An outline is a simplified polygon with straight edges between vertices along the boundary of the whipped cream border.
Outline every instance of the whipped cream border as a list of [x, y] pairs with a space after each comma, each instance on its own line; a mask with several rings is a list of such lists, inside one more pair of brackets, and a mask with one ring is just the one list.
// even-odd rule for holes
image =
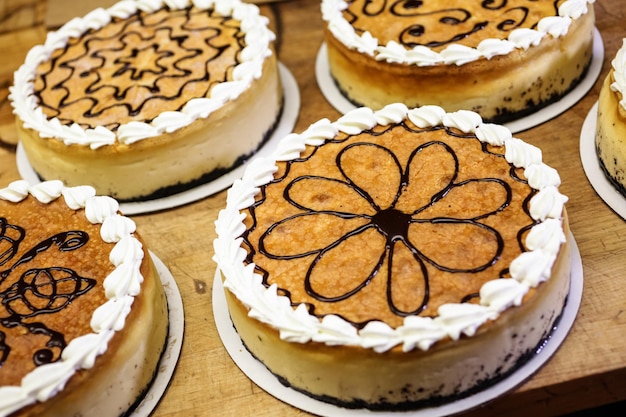
[[543, 38], [549, 35], [556, 38], [567, 34], [570, 24], [588, 12], [588, 5], [594, 4], [596, 0], [567, 0], [558, 8], [558, 16], [543, 17], [537, 24], [537, 29], [519, 28], [511, 31], [507, 39], [485, 39], [475, 48], [453, 43], [440, 52], [435, 51], [428, 47], [420, 45], [408, 50], [402, 45], [394, 41], [390, 41], [385, 45], [379, 45], [378, 40], [367, 31], [360, 35], [355, 32], [354, 28], [343, 16], [343, 11], [349, 6], [345, 0], [322, 0], [321, 9], [323, 18], [333, 36], [350, 49], [372, 56], [378, 61], [382, 61], [420, 66], [432, 66], [440, 64], [460, 66], [484, 58], [489, 59], [498, 55], [506, 55], [516, 49], [526, 50], [530, 47], [539, 45]]
[[[541, 150], [512, 136], [511, 131], [504, 126], [484, 123], [477, 113], [463, 110], [448, 114], [439, 106], [425, 106], [409, 110], [404, 104], [393, 103], [376, 112], [364, 107], [352, 110], [333, 123], [325, 118], [313, 124], [301, 134], [291, 133], [279, 142], [273, 154], [267, 157], [256, 157], [245, 171], [242, 178], [235, 181], [228, 191], [226, 207], [221, 210], [215, 223], [217, 237], [214, 241], [214, 260], [224, 279], [224, 287], [233, 293], [249, 310], [249, 316], [273, 327], [279, 331], [281, 339], [297, 343], [318, 342], [330, 345], [352, 345], [384, 352], [399, 344], [406, 353], [417, 348], [426, 351], [435, 343], [447, 337], [457, 340], [463, 335], [471, 337], [487, 321], [496, 319], [500, 313], [514, 306], [520, 306], [524, 295], [532, 288], [549, 279], [554, 262], [566, 238], [563, 228], [563, 211], [567, 197], [559, 193], [560, 178], [557, 171], [543, 163]], [[510, 266], [511, 278], [496, 278], [484, 284], [480, 290], [480, 304], [446, 303], [439, 308], [437, 317], [407, 316], [401, 326], [394, 328], [380, 321], [370, 322], [361, 331], [337, 315], [326, 315], [321, 320], [309, 314], [304, 303], [293, 309], [287, 297], [278, 295], [276, 285], [265, 288], [260, 274], [255, 273], [253, 264], [243, 265], [247, 252], [241, 245], [246, 227], [243, 222], [246, 215], [242, 210], [251, 206], [261, 187], [271, 181], [277, 169], [276, 161], [287, 161], [297, 158], [306, 146], [319, 146], [341, 132], [353, 135], [375, 126], [399, 123], [407, 118], [420, 128], [442, 125], [475, 134], [479, 140], [497, 146], [505, 146], [505, 159], [517, 168], [522, 168], [530, 186], [538, 191], [529, 202], [531, 217], [540, 222], [530, 230], [525, 243], [529, 250], [513, 260]]]
[[73, 210], [84, 209], [84, 215], [91, 224], [101, 224], [100, 233], [102, 241], [115, 244], [108, 258], [116, 268], [102, 281], [108, 301], [95, 310], [90, 323], [93, 333], [83, 335], [71, 340], [61, 354], [61, 358], [56, 362], [37, 367], [23, 378], [20, 386], [0, 386], [0, 416], [6, 416], [32, 403], [45, 401], [63, 390], [69, 379], [79, 370], [92, 368], [97, 357], [106, 352], [108, 343], [116, 332], [123, 329], [135, 297], [140, 293], [143, 278], [140, 269], [144, 254], [142, 244], [133, 236], [137, 226], [131, 219], [118, 214], [119, 203], [109, 196], [97, 196], [95, 190], [90, 186], [65, 187], [61, 181], [56, 180], [43, 182], [32, 186], [25, 179], [11, 182], [6, 188], [0, 190], [0, 199], [17, 203], [31, 195], [46, 205], [62, 196], [68, 207]]
[[[269, 44], [275, 40], [275, 35], [269, 28], [269, 19], [261, 15], [258, 6], [237, 0], [122, 0], [107, 9], [97, 8], [83, 17], [72, 19], [55, 32], [49, 32], [43, 45], [37, 45], [28, 52], [24, 63], [14, 74], [14, 83], [9, 89], [9, 98], [13, 107], [13, 113], [21, 119], [25, 127], [36, 130], [42, 138], [56, 138], [68, 145], [74, 144], [88, 146], [93, 149], [118, 142], [128, 144], [166, 133], [170, 133], [189, 125], [198, 119], [205, 118], [228, 102], [234, 100], [247, 90], [253, 81], [261, 77], [265, 59], [273, 54]], [[77, 38], [89, 30], [97, 30], [108, 24], [114, 18], [124, 19], [139, 11], [149, 13], [154, 12], [166, 6], [174, 10], [186, 8], [191, 5], [203, 10], [214, 8], [221, 15], [233, 17], [241, 22], [241, 28], [245, 35], [245, 46], [241, 53], [241, 63], [234, 68], [233, 80], [214, 86], [209, 97], [195, 98], [188, 101], [180, 111], [165, 111], [149, 123], [134, 121], [119, 126], [116, 133], [102, 126], [91, 129], [84, 129], [76, 123], [69, 125], [62, 125], [58, 118], [48, 119], [39, 105], [33, 93], [37, 66], [49, 59], [54, 50], [65, 47], [69, 38]]]
[[622, 97], [619, 103], [622, 109], [626, 111], [626, 38], [623, 38], [621, 49], [619, 49], [611, 63], [613, 70], [614, 81], [611, 83], [610, 87], [612, 91], [620, 93]]

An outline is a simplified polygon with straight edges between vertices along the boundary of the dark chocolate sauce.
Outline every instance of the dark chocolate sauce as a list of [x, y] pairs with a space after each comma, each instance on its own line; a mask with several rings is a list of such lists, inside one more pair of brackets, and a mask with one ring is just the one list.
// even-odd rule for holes
[[[459, 157], [453, 147], [442, 141], [431, 141], [419, 144], [410, 154], [409, 160], [404, 169], [392, 151], [379, 144], [354, 140], [351, 135], [343, 139], [331, 139], [327, 143], [347, 143], [339, 152], [334, 160], [344, 179], [328, 178], [311, 175], [289, 176], [292, 166], [309, 160], [316, 152], [318, 148], [306, 156], [286, 163], [284, 169], [267, 187], [286, 181], [282, 197], [291, 205], [299, 209], [298, 213], [281, 219], [269, 226], [258, 238], [258, 253], [265, 258], [286, 261], [309, 257], [313, 259], [303, 280], [304, 291], [312, 298], [322, 302], [337, 302], [352, 297], [376, 279], [381, 268], [386, 264], [387, 286], [387, 302], [390, 310], [394, 315], [403, 316], [420, 314], [427, 308], [430, 296], [429, 271], [433, 268], [460, 277], [486, 270], [494, 266], [502, 254], [505, 243], [499, 231], [488, 224], [488, 220], [505, 211], [512, 202], [513, 196], [511, 185], [503, 178], [478, 178], [459, 180]], [[362, 218], [363, 224], [326, 247], [297, 254], [274, 253], [266, 247], [265, 241], [276, 228], [299, 217], [314, 215], [320, 213], [293, 198], [290, 191], [297, 183], [310, 179], [342, 182], [368, 202], [375, 211], [373, 215], [324, 210], [324, 214], [346, 219]], [[313, 270], [324, 256], [347, 240], [373, 229], [383, 236], [386, 243], [380, 259], [376, 260], [373, 270], [343, 294], [328, 295], [316, 290], [311, 281]], [[496, 247], [490, 257], [480, 264], [465, 268], [445, 266], [445, 260], [439, 263], [421, 252], [411, 241], [409, 230], [412, 225], [419, 223], [464, 225], [492, 236]], [[342, 155], [348, 151], [357, 151], [368, 147], [375, 147], [391, 156], [402, 171], [400, 184], [390, 207], [378, 207], [372, 197], [363, 189], [355, 184], [342, 166]], [[423, 151], [432, 147], [455, 163], [447, 185], [433, 195], [425, 207], [415, 207], [412, 212], [404, 212], [396, 207], [402, 193], [406, 191], [410, 176], [411, 161]], [[502, 190], [504, 197], [497, 207], [469, 218], [455, 218], [448, 216], [423, 218], [418, 215], [436, 203], [442, 202], [451, 191], [472, 183], [487, 183]], [[422, 274], [422, 294], [415, 299], [412, 308], [408, 309], [397, 306], [393, 299], [394, 276], [392, 272], [393, 258], [397, 244], [402, 246], [410, 252]], [[250, 233], [257, 228], [256, 209], [266, 200], [265, 187], [261, 187], [261, 195], [250, 209], [251, 224], [245, 234], [243, 246], [248, 252], [246, 262], [255, 262], [257, 270], [264, 278], [265, 285], [269, 285], [269, 275], [255, 258], [257, 253], [249, 239]], [[366, 131], [371, 137], [389, 133], [393, 129], [404, 129], [418, 135], [443, 128], [451, 140], [477, 140], [473, 134], [463, 134], [453, 129], [439, 127], [427, 129], [416, 129], [403, 124], [387, 127], [384, 131]], [[530, 188], [521, 205], [528, 219], [516, 236], [520, 251], [526, 251], [523, 241], [525, 234], [534, 223], [528, 211], [528, 205], [534, 191]], [[527, 184], [526, 180], [520, 177], [516, 169], [512, 166], [508, 172], [508, 181]], [[488, 144], [481, 143], [483, 153], [504, 159], [502, 154], [493, 152]], [[460, 298], [457, 302], [469, 302], [479, 295], [472, 292]], [[494, 272], [494, 278], [507, 277], [508, 267]], [[291, 291], [280, 287], [279, 294], [291, 297]], [[309, 312], [315, 315], [315, 306], [308, 304]], [[366, 325], [346, 319], [358, 327]], [[299, 304], [299, 300], [291, 300], [295, 304]]]
[[[506, 33], [520, 27], [536, 28], [537, 22], [529, 22], [529, 7], [525, 6], [526, 1], [500, 0], [485, 0], [480, 2], [481, 12], [475, 14], [465, 7], [454, 7], [462, 2], [437, 2], [433, 0], [392, 0], [388, 1], [354, 0], [348, 0], [349, 7], [344, 12], [345, 17], [359, 35], [370, 30], [367, 21], [388, 14], [395, 16], [399, 20], [405, 20], [404, 29], [398, 31], [396, 39], [392, 39], [409, 48], [421, 45], [433, 48], [442, 47], [462, 40], [482, 31], [487, 27], [494, 26], [499, 32]], [[565, 0], [553, 0], [553, 14], [558, 16], [558, 6]], [[431, 33], [445, 33], [443, 37], [434, 40]]]
[[[78, 123], [84, 128], [94, 128], [100, 124], [114, 131], [119, 127], [118, 119], [107, 115], [118, 114], [133, 120], [149, 123], [163, 111], [180, 111], [189, 99], [208, 96], [210, 90], [216, 83], [227, 81], [233, 69], [239, 62], [239, 53], [244, 45], [244, 35], [241, 31], [238, 23], [231, 18], [218, 15], [213, 9], [201, 10], [192, 7], [171, 11], [166, 7], [153, 13], [138, 12], [125, 19], [113, 18], [112, 23], [98, 30], [90, 30], [77, 39], [71, 39], [66, 46], [51, 56], [50, 66], [38, 75], [39, 86], [33, 92], [49, 118], [56, 117], [64, 124]], [[235, 63], [226, 67], [223, 73], [219, 73], [210, 64], [228, 51]], [[61, 80], [50, 86], [48, 81], [54, 73], [61, 74]], [[149, 30], [148, 35], [135, 30], [138, 26]], [[81, 116], [69, 118], [72, 111]], [[96, 118], [107, 118], [104, 123]], [[234, 36], [236, 46], [230, 43]]]
[[[28, 250], [8, 268], [0, 271], [0, 302], [2, 306], [0, 310], [0, 326], [8, 329], [22, 326], [31, 335], [43, 335], [48, 339], [44, 346], [33, 353], [33, 363], [38, 366], [59, 360], [60, 352], [67, 346], [63, 332], [47, 327], [45, 324], [31, 320], [37, 316], [56, 313], [69, 306], [74, 300], [93, 288], [97, 280], [80, 276], [72, 269], [59, 266], [53, 266], [42, 268], [30, 268], [20, 275], [15, 272], [18, 267], [28, 264], [41, 253], [55, 248], [61, 252], [70, 252], [82, 248], [89, 240], [88, 234], [82, 231], [67, 231], [49, 237]], [[19, 247], [25, 238], [26, 232], [22, 227], [8, 223], [7, 218], [0, 218], [0, 266], [5, 266], [17, 255]], [[11, 350], [10, 342], [6, 337], [6, 333], [0, 330], [0, 368], [9, 359]]]

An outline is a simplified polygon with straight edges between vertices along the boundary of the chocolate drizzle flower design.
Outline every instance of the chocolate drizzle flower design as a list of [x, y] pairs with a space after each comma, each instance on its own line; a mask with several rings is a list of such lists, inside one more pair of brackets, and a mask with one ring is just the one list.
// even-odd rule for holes
[[[89, 238], [87, 233], [80, 231], [68, 231], [56, 234], [44, 240], [25, 252], [10, 267], [0, 270], [0, 300], [4, 313], [0, 314], [0, 325], [7, 329], [21, 327], [31, 335], [43, 335], [48, 339], [45, 346], [35, 352], [32, 359], [36, 366], [53, 362], [59, 358], [61, 350], [67, 346], [63, 334], [57, 330], [48, 328], [45, 324], [31, 320], [37, 316], [56, 312], [66, 307], [79, 297], [94, 287], [96, 283], [94, 279], [82, 277], [71, 269], [59, 266], [40, 268], [23, 268], [40, 254], [55, 247], [62, 252], [71, 252], [84, 246]], [[0, 218], [0, 267], [4, 268], [16, 255], [25, 235], [24, 229], [19, 226], [11, 224], [4, 218]], [[4, 332], [0, 330], [0, 368], [9, 357], [11, 349]]]
[[[467, 275], [482, 271], [494, 265], [503, 252], [503, 239], [500, 233], [484, 220], [501, 212], [511, 203], [511, 187], [506, 181], [496, 178], [463, 178], [459, 171], [459, 161], [455, 150], [443, 141], [431, 141], [416, 146], [404, 161], [389, 148], [375, 143], [354, 141], [338, 152], [335, 162], [340, 173], [336, 178], [311, 175], [300, 175], [290, 181], [284, 189], [285, 200], [300, 211], [274, 222], [259, 238], [259, 252], [268, 258], [278, 260], [310, 259], [304, 283], [306, 293], [318, 301], [333, 303], [355, 296], [377, 280], [385, 280], [386, 301], [391, 312], [397, 316], [417, 315], [424, 312], [429, 303], [432, 271], [437, 270], [455, 279], [466, 279]], [[297, 242], [295, 252], [287, 254], [277, 242], [290, 230], [310, 230], [309, 236]], [[472, 196], [480, 195], [481, 203], [472, 204]], [[486, 251], [473, 251], [475, 246], [488, 247]], [[353, 161], [375, 161], [367, 164]], [[432, 167], [434, 160], [440, 166]]]

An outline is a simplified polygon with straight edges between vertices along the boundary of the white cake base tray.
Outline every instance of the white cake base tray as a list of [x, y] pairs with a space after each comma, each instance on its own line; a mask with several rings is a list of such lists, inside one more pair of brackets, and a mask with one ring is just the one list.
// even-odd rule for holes
[[603, 172], [598, 159], [595, 146], [595, 138], [597, 119], [597, 111], [598, 105], [597, 101], [587, 114], [581, 130], [580, 139], [580, 155], [584, 171], [589, 181], [596, 192], [609, 207], [626, 221], [626, 197], [619, 192], [611, 183]]
[[574, 322], [582, 300], [583, 284], [583, 271], [581, 257], [574, 237], [570, 235], [572, 243], [570, 253], [572, 266], [570, 290], [567, 302], [559, 322], [545, 345], [525, 364], [509, 376], [489, 387], [471, 396], [436, 407], [424, 408], [412, 411], [373, 411], [361, 409], [346, 409], [311, 398], [302, 393], [281, 384], [277, 378], [260, 362], [254, 358], [244, 346], [231, 321], [227, 306], [220, 274], [218, 269], [214, 279], [212, 297], [214, 317], [220, 337], [229, 354], [237, 366], [258, 386], [281, 401], [313, 414], [326, 417], [361, 417], [365, 414], [374, 417], [439, 417], [448, 416], [466, 411], [484, 404], [518, 387], [544, 365], [557, 350], [565, 339]]
[[[300, 107], [300, 92], [296, 81], [291, 72], [279, 61], [279, 70], [284, 92], [283, 110], [279, 121], [274, 131], [268, 140], [247, 162], [210, 182], [198, 186], [186, 191], [158, 199], [134, 202], [120, 202], [120, 210], [125, 215], [143, 214], [178, 207], [202, 199], [230, 187], [236, 179], [240, 178], [249, 162], [254, 156], [270, 154], [281, 139], [292, 132], [299, 115]], [[18, 143], [16, 154], [18, 171], [22, 178], [27, 180], [32, 184], [40, 183], [40, 179], [30, 164], [23, 149], [22, 144]]]
[[151, 256], [161, 280], [164, 289], [168, 304], [169, 320], [169, 332], [166, 347], [159, 364], [157, 373], [153, 382], [141, 401], [128, 417], [148, 417], [156, 407], [166, 390], [172, 377], [181, 352], [184, 329], [184, 313], [182, 301], [179, 290], [175, 281], [169, 270], [157, 256], [150, 252]]
[[[594, 34], [592, 62], [585, 77], [577, 86], [561, 99], [541, 109], [537, 112], [503, 124], [515, 133], [537, 126], [561, 114], [577, 103], [594, 85], [601, 71], [604, 58], [604, 46], [600, 32], [595, 28]], [[344, 114], [357, 107], [341, 93], [330, 74], [327, 53], [327, 45], [323, 43], [318, 52], [316, 62], [316, 76], [318, 84], [323, 94], [330, 104], [338, 111]]]

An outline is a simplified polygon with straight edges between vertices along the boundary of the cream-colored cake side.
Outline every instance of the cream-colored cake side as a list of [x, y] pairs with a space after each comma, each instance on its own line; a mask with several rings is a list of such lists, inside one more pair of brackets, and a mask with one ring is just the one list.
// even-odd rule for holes
[[94, 189], [88, 186], [66, 187], [59, 181], [48, 181], [32, 186], [25, 181], [16, 181], [0, 191], [0, 199], [16, 203], [31, 195], [44, 204], [63, 198], [69, 209], [83, 212], [89, 222], [100, 225], [100, 239], [114, 245], [109, 257], [114, 268], [104, 281], [107, 302], [96, 309], [90, 321], [93, 332], [78, 337], [68, 342], [58, 361], [39, 366], [23, 378], [20, 385], [0, 387], [0, 416], [35, 416], [54, 417], [77, 415], [119, 416], [128, 410], [148, 388], [155, 375], [161, 355], [164, 350], [168, 329], [167, 300], [157, 272], [135, 228], [134, 222], [118, 213], [118, 203], [109, 197], [97, 196]]
[[623, 97], [626, 90], [626, 39], [622, 46], [612, 61], [612, 68], [603, 83], [599, 94], [595, 139], [596, 152], [604, 172], [607, 177], [613, 184], [619, 192], [626, 196], [626, 102]]
[[[380, 408], [411, 407], [429, 399], [435, 401], [479, 388], [486, 378], [496, 378], [511, 370], [547, 336], [562, 310], [569, 287], [570, 262], [567, 239], [569, 231], [565, 217], [564, 204], [567, 199], [558, 192], [560, 181], [557, 172], [541, 163], [541, 151], [512, 137], [509, 130], [501, 126], [485, 124], [476, 113], [465, 111], [447, 113], [437, 106], [430, 106], [409, 110], [403, 105], [394, 103], [375, 113], [364, 107], [350, 112], [334, 123], [324, 119], [310, 126], [303, 134], [288, 135], [271, 158], [257, 158], [229, 191], [226, 209], [221, 211], [216, 223], [215, 260], [222, 275], [232, 319], [245, 345], [256, 357], [288, 384], [319, 398], [347, 406]], [[252, 264], [244, 265], [246, 250], [241, 245], [241, 235], [246, 229], [240, 211], [253, 204], [260, 187], [272, 180], [276, 167], [273, 161], [288, 161], [298, 157], [306, 146], [320, 146], [341, 131], [353, 135], [377, 125], [400, 123], [406, 118], [420, 128], [442, 125], [475, 135], [484, 143], [506, 147], [506, 160], [517, 167], [523, 167], [530, 186], [537, 192], [528, 205], [532, 218], [538, 221], [524, 243], [530, 248], [510, 264], [511, 278], [490, 280], [480, 289], [480, 304], [447, 304], [439, 308], [437, 317], [407, 316], [401, 326], [392, 328], [381, 322], [371, 322], [359, 329], [337, 316], [329, 315], [319, 319], [309, 314], [304, 304], [293, 309], [288, 298], [280, 295], [275, 284], [266, 289]]]
[[398, 347], [383, 353], [351, 346], [331, 346], [320, 343], [292, 343], [281, 339], [277, 330], [263, 323], [249, 319], [249, 310], [231, 293], [226, 290], [226, 297], [232, 321], [246, 348], [287, 385], [325, 401], [348, 407], [382, 409], [404, 408], [408, 409], [436, 405], [480, 390], [517, 369], [521, 362], [536, 353], [538, 346], [550, 333], [556, 319], [560, 316], [569, 291], [570, 279], [569, 239], [562, 247], [551, 273], [551, 277], [522, 307], [509, 309], [492, 325], [487, 325], [474, 336], [456, 341], [446, 340], [425, 352], [418, 349], [405, 353]]
[[[55, 138], [43, 139], [36, 130], [27, 128], [18, 120], [20, 140], [34, 170], [42, 177], [59, 179], [69, 186], [89, 183], [101, 193], [122, 200], [130, 200], [152, 195], [162, 189], [192, 182], [217, 169], [229, 170], [244, 156], [248, 156], [262, 144], [267, 135], [271, 133], [282, 108], [282, 88], [275, 55], [266, 58], [262, 69], [264, 76], [253, 81], [248, 89], [240, 95], [236, 101], [229, 101], [211, 114], [171, 133], [165, 133], [130, 144], [120, 144], [93, 149], [79, 145], [67, 145]], [[242, 123], [234, 114], [246, 114], [246, 123]], [[141, 176], [141, 181], [127, 181], [137, 176]]]

